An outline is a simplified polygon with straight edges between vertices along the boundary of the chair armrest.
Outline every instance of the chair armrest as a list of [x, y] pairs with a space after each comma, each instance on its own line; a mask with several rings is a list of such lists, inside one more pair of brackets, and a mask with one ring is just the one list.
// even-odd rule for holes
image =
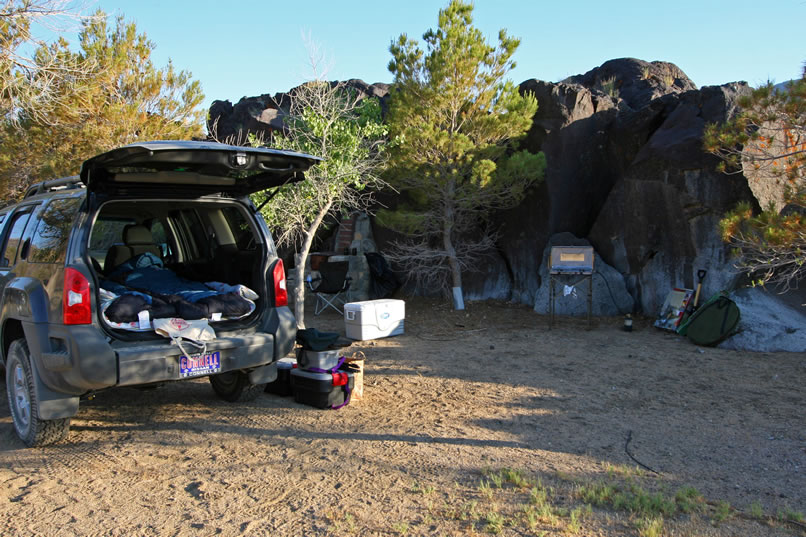
[[306, 282], [309, 288], [309, 289], [313, 291], [317, 287], [317, 283], [322, 281], [322, 280], [321, 276], [311, 277], [310, 273], [305, 279]]

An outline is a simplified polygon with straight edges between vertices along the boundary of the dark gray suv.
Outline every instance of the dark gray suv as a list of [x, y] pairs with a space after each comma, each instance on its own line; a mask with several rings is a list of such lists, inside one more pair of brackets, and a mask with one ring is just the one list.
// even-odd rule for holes
[[314, 156], [260, 148], [246, 148], [206, 142], [160, 141], [131, 144], [91, 158], [82, 165], [80, 176], [32, 185], [21, 202], [0, 210], [0, 358], [5, 366], [9, 406], [16, 432], [27, 446], [40, 446], [64, 439], [83, 396], [114, 386], [143, 386], [207, 376], [217, 395], [230, 402], [255, 398], [264, 384], [276, 378], [276, 361], [292, 349], [296, 333], [295, 318], [288, 307], [285, 274], [267, 226], [247, 195], [303, 179], [303, 172], [320, 160]]

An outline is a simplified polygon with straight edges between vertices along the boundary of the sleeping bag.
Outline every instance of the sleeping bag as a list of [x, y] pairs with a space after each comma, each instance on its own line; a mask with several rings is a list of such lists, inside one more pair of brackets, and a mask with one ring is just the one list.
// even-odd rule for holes
[[232, 286], [216, 282], [211, 282], [207, 284], [184, 279], [165, 267], [158, 257], [150, 253], [143, 253], [116, 267], [101, 283], [101, 287], [117, 296], [106, 308], [105, 314], [110, 321], [117, 323], [128, 323], [138, 321], [138, 312], [147, 311], [152, 319], [169, 317], [178, 317], [186, 320], [211, 319], [216, 313], [226, 319], [239, 318], [253, 312], [254, 302], [244, 297], [258, 297], [255, 293], [244, 286]]

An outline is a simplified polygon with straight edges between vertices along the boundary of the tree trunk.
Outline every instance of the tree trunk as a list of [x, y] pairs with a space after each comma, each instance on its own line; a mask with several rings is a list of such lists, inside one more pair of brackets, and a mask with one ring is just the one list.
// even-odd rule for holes
[[306, 283], [304, 279], [304, 273], [307, 260], [313, 240], [320, 225], [332, 206], [332, 201], [329, 201], [326, 205], [321, 208], [305, 233], [303, 242], [296, 259], [296, 265], [294, 269], [295, 293], [295, 315], [298, 329], [305, 329], [304, 314]]
[[464, 305], [462, 291], [462, 280], [461, 271], [455, 248], [452, 241], [452, 234], [454, 226], [454, 214], [453, 196], [455, 187], [452, 181], [448, 186], [448, 194], [443, 213], [443, 245], [450, 268], [451, 272], [452, 289], [454, 306], [455, 310], [464, 310]]

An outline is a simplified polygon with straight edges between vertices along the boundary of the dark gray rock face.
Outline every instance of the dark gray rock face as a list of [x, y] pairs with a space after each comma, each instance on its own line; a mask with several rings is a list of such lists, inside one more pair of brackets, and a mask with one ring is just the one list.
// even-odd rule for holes
[[[735, 113], [737, 97], [750, 90], [744, 83], [696, 89], [689, 79], [673, 64], [626, 59], [611, 61], [587, 73], [558, 84], [534, 80], [523, 81], [519, 90], [535, 94], [540, 107], [522, 144], [532, 152], [543, 151], [547, 158], [546, 180], [517, 207], [495, 217], [501, 232], [497, 267], [507, 266], [510, 284], [497, 283], [491, 291], [489, 277], [470, 274], [465, 282], [473, 297], [499, 296], [509, 290], [511, 300], [535, 305], [543, 282], [541, 257], [550, 236], [564, 231], [588, 239], [605, 262], [620, 272], [640, 312], [656, 314], [671, 287], [694, 287], [697, 269], [709, 270], [704, 292], [731, 287], [736, 277], [729, 260], [729, 251], [719, 237], [717, 225], [722, 214], [740, 200], [754, 200], [744, 177], [723, 175], [715, 171], [717, 160], [702, 150], [702, 135], [706, 123], [723, 121]], [[600, 81], [614, 77], [620, 82], [618, 94], [606, 95]]]
[[[629, 287], [645, 313], [658, 311], [669, 289], [675, 286], [691, 288], [695, 285], [694, 275], [698, 269], [707, 269], [710, 275], [704, 283], [705, 294], [732, 287], [736, 276], [732, 269], [728, 250], [718, 235], [718, 222], [722, 215], [740, 200], [754, 200], [744, 177], [724, 175], [716, 171], [717, 160], [702, 150], [702, 135], [705, 123], [725, 120], [743, 86], [727, 85], [688, 92], [672, 98], [663, 97], [651, 105], [663, 119], [638, 151], [609, 195], [588, 234], [598, 251], [627, 277]], [[614, 138], [633, 136], [636, 117], [629, 113], [614, 129]], [[636, 114], [652, 120], [647, 109]]]
[[280, 105], [283, 94], [270, 95], [265, 94], [257, 97], [243, 97], [233, 106], [229, 100], [222, 101], [217, 100], [212, 103], [208, 116], [207, 132], [216, 139], [222, 141], [226, 140], [234, 143], [245, 142], [248, 133], [266, 137], [270, 136], [272, 132], [282, 130], [284, 113]]
[[[231, 102], [218, 100], [214, 101], [209, 111], [207, 128], [211, 136], [220, 141], [228, 140], [237, 144], [245, 141], [248, 134], [253, 134], [264, 139], [269, 139], [272, 133], [283, 129], [283, 120], [288, 110], [296, 87], [286, 93], [266, 94], [255, 97], [243, 97], [233, 106]], [[343, 84], [362, 95], [381, 99], [383, 107], [388, 95], [390, 85], [381, 83], [368, 84], [358, 79], [350, 79]], [[333, 86], [339, 82], [329, 82]]]
[[[516, 208], [497, 217], [501, 225], [500, 253], [510, 270], [512, 299], [536, 305], [540, 288], [545, 287], [540, 260], [549, 236], [566, 231], [589, 240], [605, 263], [620, 272], [639, 312], [656, 314], [671, 287], [695, 287], [697, 269], [710, 272], [704, 283], [704, 293], [732, 287], [738, 275], [732, 269], [728, 250], [718, 235], [718, 222], [722, 214], [741, 200], [754, 201], [745, 178], [716, 173], [717, 160], [702, 150], [702, 135], [706, 123], [724, 121], [735, 113], [737, 97], [750, 89], [743, 83], [698, 89], [674, 64], [624, 59], [611, 61], [598, 68], [558, 84], [530, 80], [521, 84], [520, 90], [535, 93], [540, 107], [523, 145], [531, 151], [544, 151], [547, 158], [546, 180]], [[616, 77], [618, 93], [605, 94], [602, 81]]]
[[612, 93], [618, 92], [618, 96], [633, 110], [638, 110], [649, 104], [653, 100], [667, 94], [676, 94], [696, 89], [696, 85], [675, 65], [671, 63], [659, 61], [648, 62], [633, 58], [622, 58], [608, 61], [582, 75], [571, 76], [563, 82], [581, 84], [589, 88], [598, 88], [602, 90], [608, 90]]
[[522, 145], [534, 152], [545, 151], [547, 158], [546, 181], [551, 209], [549, 224], [551, 232], [566, 231], [582, 236], [586, 234], [605, 197], [617, 179], [612, 153], [608, 151], [608, 131], [618, 115], [616, 104], [610, 97], [579, 85], [554, 84], [533, 80], [521, 83], [520, 92], [532, 92], [538, 100], [539, 107], [532, 126]]

